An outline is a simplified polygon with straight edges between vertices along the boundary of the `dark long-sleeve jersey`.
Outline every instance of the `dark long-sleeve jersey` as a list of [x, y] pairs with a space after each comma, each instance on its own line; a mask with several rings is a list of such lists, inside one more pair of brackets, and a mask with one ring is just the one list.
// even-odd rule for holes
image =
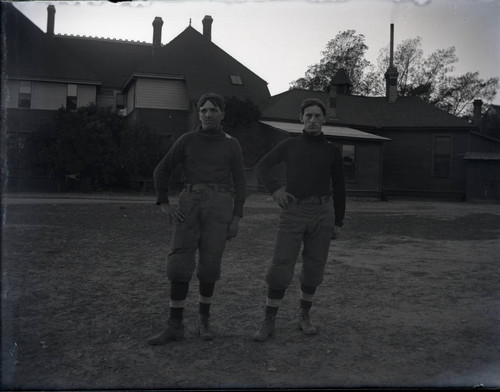
[[199, 128], [195, 131], [184, 134], [177, 140], [155, 169], [153, 174], [157, 198], [156, 199], [157, 204], [168, 203], [168, 183], [170, 175], [175, 166], [182, 163], [186, 183], [193, 184], [212, 184], [233, 185], [235, 194], [234, 205], [234, 215], [242, 216], [245, 199], [246, 182], [243, 163], [241, 146], [237, 140], [221, 130], [216, 134], [204, 132]]
[[345, 213], [346, 197], [342, 158], [340, 149], [326, 139], [323, 134], [315, 136], [303, 132], [299, 137], [286, 139], [280, 143], [260, 160], [256, 167], [258, 177], [272, 195], [281, 186], [271, 173], [271, 168], [281, 162], [286, 162], [286, 191], [300, 200], [313, 196], [333, 196], [333, 200], [335, 215], [335, 225], [342, 226]]

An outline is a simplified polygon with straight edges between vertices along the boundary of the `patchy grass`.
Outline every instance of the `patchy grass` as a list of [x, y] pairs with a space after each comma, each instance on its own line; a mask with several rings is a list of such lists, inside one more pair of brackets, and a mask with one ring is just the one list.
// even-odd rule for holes
[[163, 328], [167, 320], [168, 284], [163, 273], [171, 230], [157, 206], [147, 203], [110, 202], [39, 203], [35, 200], [8, 205], [2, 240], [2, 376], [4, 389], [125, 389], [145, 388], [382, 387], [435, 386], [470, 387], [481, 384], [486, 387], [499, 386], [500, 339], [499, 320], [499, 215], [494, 208], [456, 203], [456, 207], [412, 204], [400, 209], [397, 203], [350, 203], [342, 238], [332, 242], [324, 283], [317, 292], [311, 318], [321, 329], [319, 336], [303, 337], [294, 324], [300, 292], [296, 276], [279, 311], [276, 336], [263, 344], [251, 340], [263, 317], [266, 288], [263, 278], [272, 255], [278, 215], [273, 205], [264, 203], [248, 205], [238, 237], [227, 244], [222, 275], [214, 297], [212, 318], [218, 338], [206, 343], [196, 337], [197, 282], [193, 279], [186, 307], [186, 340], [159, 347], [148, 347], [146, 339]]

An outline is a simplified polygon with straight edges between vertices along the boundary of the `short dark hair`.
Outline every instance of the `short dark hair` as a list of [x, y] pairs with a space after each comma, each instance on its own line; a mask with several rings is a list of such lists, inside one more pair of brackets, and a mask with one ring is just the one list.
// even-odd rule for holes
[[300, 114], [303, 115], [304, 111], [307, 107], [313, 106], [317, 106], [321, 108], [322, 111], [324, 116], [326, 115], [326, 108], [324, 104], [321, 100], [314, 98], [310, 98], [303, 101], [300, 108]]
[[218, 108], [222, 111], [225, 111], [225, 102], [224, 97], [218, 94], [214, 93], [206, 93], [201, 96], [198, 101], [197, 105], [198, 109], [202, 106], [208, 101], [209, 101]]

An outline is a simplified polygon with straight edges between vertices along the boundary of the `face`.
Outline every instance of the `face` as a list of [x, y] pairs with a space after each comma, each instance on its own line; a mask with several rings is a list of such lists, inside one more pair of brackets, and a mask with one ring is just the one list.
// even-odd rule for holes
[[305, 108], [303, 114], [301, 114], [300, 119], [304, 125], [304, 130], [308, 133], [312, 135], [319, 135], [321, 132], [323, 123], [325, 122], [325, 118], [323, 114], [322, 109], [318, 106], [313, 105]]
[[210, 130], [215, 129], [219, 127], [224, 117], [224, 112], [222, 111], [215, 105], [211, 101], [207, 101], [199, 108], [199, 117], [201, 124], [203, 130]]

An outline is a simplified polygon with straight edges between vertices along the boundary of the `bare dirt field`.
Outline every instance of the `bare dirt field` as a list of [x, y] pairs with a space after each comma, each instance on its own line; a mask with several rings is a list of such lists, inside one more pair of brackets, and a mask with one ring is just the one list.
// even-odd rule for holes
[[164, 328], [167, 319], [168, 285], [163, 273], [171, 230], [152, 197], [91, 195], [81, 196], [13, 195], [3, 200], [2, 253], [2, 389], [160, 389], [324, 387], [332, 388], [397, 387], [500, 387], [500, 205], [434, 201], [391, 201], [349, 200], [342, 237], [332, 242], [324, 283], [318, 290], [310, 317], [320, 328], [320, 335], [304, 336], [294, 327], [300, 293], [296, 275], [278, 314], [276, 336], [261, 344], [250, 339], [263, 318], [266, 290], [263, 278], [272, 255], [278, 210], [266, 195], [250, 195], [238, 237], [227, 244], [222, 273], [212, 305], [212, 321], [218, 337], [210, 342], [200, 341], [196, 335], [197, 283], [194, 279], [185, 310], [186, 340], [158, 347], [147, 346], [146, 339]]

